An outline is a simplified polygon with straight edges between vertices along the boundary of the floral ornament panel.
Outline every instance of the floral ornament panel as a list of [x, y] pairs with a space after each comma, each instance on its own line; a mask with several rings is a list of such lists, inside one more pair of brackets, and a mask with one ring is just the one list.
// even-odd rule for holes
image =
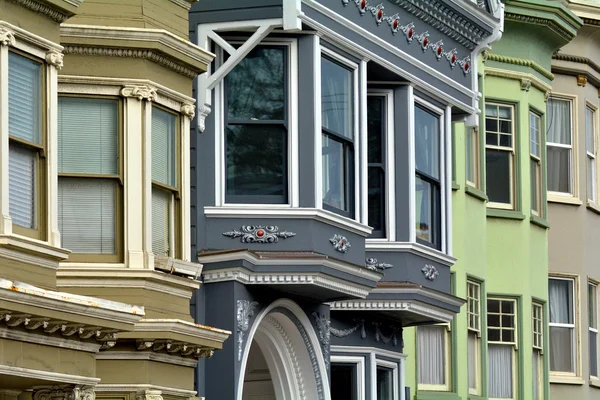
[[374, 6], [369, 4], [368, 0], [341, 0], [343, 5], [346, 6], [350, 3], [355, 3], [361, 16], [370, 13], [375, 19], [378, 26], [386, 21], [394, 35], [401, 31], [410, 45], [415, 38], [424, 52], [431, 50], [439, 62], [443, 57], [448, 61], [452, 69], [458, 64], [461, 68], [462, 72], [466, 75], [471, 71], [471, 60], [469, 56], [459, 59], [456, 49], [444, 52], [442, 40], [432, 41], [430, 35], [427, 31], [417, 34], [415, 26], [413, 22], [402, 25], [400, 21], [400, 17], [398, 13], [391, 15], [386, 15], [384, 9], [383, 3]]
[[351, 246], [350, 242], [348, 240], [345, 236], [341, 236], [341, 235], [336, 234], [331, 238], [329, 240], [332, 245], [333, 245], [334, 249], [338, 251], [338, 252], [345, 253]]
[[427, 279], [431, 281], [435, 280], [439, 275], [439, 273], [436, 267], [432, 265], [425, 265], [422, 269], [422, 271], [426, 278]]
[[250, 225], [246, 226], [242, 226], [241, 231], [235, 230], [224, 232], [222, 235], [233, 238], [241, 237], [240, 241], [243, 243], [277, 243], [280, 238], [285, 239], [296, 236], [296, 233], [287, 231], [280, 231], [278, 226], [253, 226]]

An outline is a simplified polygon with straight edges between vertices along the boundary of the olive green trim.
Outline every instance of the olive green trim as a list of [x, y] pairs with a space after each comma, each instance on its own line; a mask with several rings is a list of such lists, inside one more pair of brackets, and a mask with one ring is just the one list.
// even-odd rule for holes
[[468, 400], [487, 400], [487, 397], [483, 397], [475, 395], [468, 395]]
[[531, 215], [530, 220], [531, 223], [535, 225], [537, 225], [543, 228], [548, 229], [550, 228], [550, 226], [547, 220], [534, 215]]
[[487, 53], [487, 60], [492, 61], [503, 63], [516, 65], [528, 67], [539, 73], [543, 76], [550, 80], [554, 80], [554, 74], [534, 61], [531, 60], [513, 57], [490, 53]]
[[[451, 374], [450, 378], [451, 382], [451, 388], [454, 392], [458, 392], [458, 377], [457, 373], [458, 369], [458, 350], [457, 346], [458, 338], [458, 330], [459, 330], [457, 322], [456, 313], [451, 322], [451, 345], [450, 360]], [[450, 278], [451, 293], [456, 296], [457, 292], [456, 285], [456, 276], [455, 272], [452, 272]]]
[[498, 218], [510, 219], [517, 220], [525, 220], [525, 215], [519, 211], [499, 209], [493, 208], [488, 207], [486, 211], [487, 217]]
[[[524, 302], [523, 296], [516, 297], [518, 313], [517, 317], [518, 321], [517, 327], [521, 327], [521, 329], [517, 328], [518, 332], [517, 331], [518, 349], [524, 349], [523, 343], [524, 339], [525, 332], [523, 328], [524, 326], [524, 306], [523, 302]], [[517, 373], [518, 387], [518, 399], [525, 399], [524, 393], [525, 393], [524, 377], [525, 353], [524, 351], [518, 351], [518, 369]], [[531, 302], [529, 305], [530, 313], [531, 311]], [[531, 313], [527, 314], [531, 317]]]
[[484, 398], [488, 396], [488, 356], [487, 319], [487, 295], [486, 282], [482, 279], [480, 282], [480, 309], [481, 349], [481, 374], [482, 372], [481, 381], [481, 393]]
[[476, 198], [485, 202], [489, 200], [485, 192], [474, 187], [466, 183], [465, 188], [465, 192], [470, 195]]
[[444, 392], [422, 391], [418, 391], [415, 397], [415, 400], [461, 400], [461, 397], [457, 393], [451, 392]]

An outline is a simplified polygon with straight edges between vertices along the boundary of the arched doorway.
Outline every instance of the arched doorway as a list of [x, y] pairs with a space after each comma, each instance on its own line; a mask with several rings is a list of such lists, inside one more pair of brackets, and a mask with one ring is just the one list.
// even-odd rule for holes
[[325, 364], [316, 334], [306, 315], [297, 304], [289, 300], [278, 300], [262, 311], [256, 318], [248, 336], [248, 342], [245, 346], [238, 389], [238, 400], [330, 400], [329, 388]]

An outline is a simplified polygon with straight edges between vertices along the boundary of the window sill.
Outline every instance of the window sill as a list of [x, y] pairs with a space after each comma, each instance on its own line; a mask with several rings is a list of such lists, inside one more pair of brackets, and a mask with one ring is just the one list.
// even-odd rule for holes
[[468, 184], [466, 186], [465, 184], [465, 189], [466, 193], [476, 198], [485, 202], [487, 202], [488, 198], [485, 192]]
[[543, 228], [548, 229], [550, 228], [550, 226], [547, 220], [534, 215], [531, 215], [530, 218], [530, 222], [535, 225], [537, 225]]
[[548, 192], [547, 197], [547, 201], [549, 202], [567, 204], [572, 205], [579, 206], [583, 204], [581, 200], [578, 198], [568, 194], [554, 194], [550, 192]]
[[478, 395], [469, 394], [467, 398], [469, 400], [487, 400], [487, 398], [482, 396]]
[[35, 255], [41, 259], [52, 261], [51, 265], [45, 262], [37, 261], [36, 264], [45, 267], [58, 268], [58, 262], [66, 260], [71, 252], [69, 250], [52, 246], [45, 242], [23, 236], [13, 234], [11, 235], [0, 235], [0, 247], [8, 248], [13, 250], [20, 251]]
[[439, 391], [441, 392], [431, 391], [417, 391], [415, 398], [417, 400], [460, 400], [461, 398], [457, 393], [451, 392], [445, 392]]
[[598, 214], [600, 214], [600, 206], [593, 202], [589, 200], [588, 199], [586, 206], [589, 209], [594, 212]]
[[590, 378], [589, 382], [589, 386], [593, 387], [598, 388], [600, 389], [600, 379], [596, 378]]
[[549, 380], [551, 384], [558, 384], [579, 385], [583, 385], [585, 382], [581, 377], [573, 376], [553, 375], [551, 372]]
[[490, 208], [488, 207], [486, 211], [487, 217], [494, 218], [499, 218], [517, 220], [524, 220], [526, 216], [519, 211]]
[[453, 191], [455, 191], [460, 190], [460, 185], [454, 181], [453, 181], [451, 186]]

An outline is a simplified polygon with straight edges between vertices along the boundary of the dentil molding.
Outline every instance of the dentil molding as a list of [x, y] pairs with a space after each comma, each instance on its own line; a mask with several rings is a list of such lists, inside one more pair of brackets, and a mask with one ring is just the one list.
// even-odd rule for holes
[[61, 23], [67, 20], [69, 17], [68, 15], [39, 2], [32, 0], [10, 0], [10, 1], [46, 17], [56, 22]]

